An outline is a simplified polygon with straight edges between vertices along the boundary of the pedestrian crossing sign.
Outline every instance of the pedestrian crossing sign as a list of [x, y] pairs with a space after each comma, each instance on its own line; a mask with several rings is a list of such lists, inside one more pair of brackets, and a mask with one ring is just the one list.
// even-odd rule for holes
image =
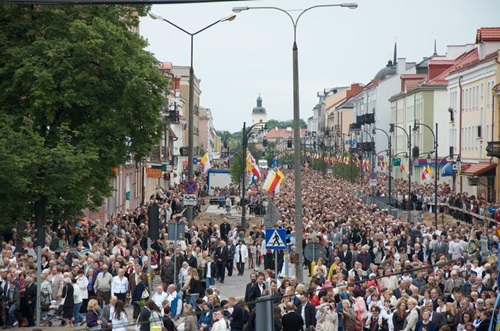
[[266, 229], [266, 249], [270, 249], [283, 250], [286, 248], [286, 230], [284, 229], [278, 229], [272, 228], [270, 229]]

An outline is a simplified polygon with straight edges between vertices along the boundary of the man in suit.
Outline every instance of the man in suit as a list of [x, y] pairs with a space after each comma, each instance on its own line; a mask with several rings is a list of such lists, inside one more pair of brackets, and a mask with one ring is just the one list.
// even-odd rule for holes
[[349, 270], [352, 268], [352, 252], [348, 249], [348, 245], [347, 244], [343, 244], [342, 246], [342, 250], [339, 252], [339, 256], [340, 260], [346, 264], [346, 269]]
[[432, 302], [426, 302], [425, 307], [430, 313], [430, 321], [431, 321], [436, 325], [438, 330], [444, 325], [448, 323], [445, 316], [441, 313], [436, 312], [434, 306]]
[[464, 283], [464, 281], [463, 279], [458, 277], [458, 272], [457, 270], [453, 270], [450, 274], [450, 279], [446, 280], [444, 288], [444, 291], [447, 291], [451, 293], [453, 288], [456, 287], [461, 288]]
[[437, 241], [434, 250], [435, 258], [436, 262], [442, 254], [443, 255], [448, 259], [448, 254], [449, 248], [448, 243], [447, 243], [443, 241], [441, 236], [437, 236]]
[[405, 240], [403, 240], [401, 235], [399, 233], [396, 237], [396, 242], [395, 240], [394, 245], [398, 250], [402, 247], [406, 248], [407, 245]]
[[35, 313], [37, 293], [37, 286], [34, 282], [32, 277], [28, 276], [25, 280], [25, 292], [26, 308], [27, 310], [26, 315], [28, 322], [28, 327], [34, 327], [35, 325], [34, 319]]
[[303, 331], [304, 327], [304, 322], [302, 318], [299, 314], [295, 312], [295, 307], [292, 302], [288, 302], [286, 305], [286, 312], [282, 317], [282, 322], [283, 330], [292, 331]]
[[233, 308], [233, 312], [231, 314], [229, 319], [230, 321], [231, 331], [242, 331], [244, 326], [245, 321], [244, 320], [244, 310], [242, 306], [238, 304], [238, 301], [233, 297], [229, 297], [228, 300], [229, 305]]
[[216, 263], [217, 267], [218, 274], [217, 275], [221, 283], [224, 283], [225, 271], [225, 267], [227, 262], [228, 256], [228, 249], [224, 240], [220, 240], [219, 245], [215, 250], [214, 259]]
[[407, 293], [410, 297], [412, 295], [412, 291], [407, 288], [407, 284], [405, 280], [399, 280], [399, 287], [394, 290], [393, 293], [397, 300], [401, 298], [403, 293]]
[[118, 300], [116, 296], [112, 295], [110, 299], [110, 300], [109, 304], [104, 306], [100, 320], [101, 320], [101, 326], [103, 331], [108, 331], [112, 330], [111, 320], [115, 310], [115, 306], [117, 301]]
[[256, 284], [257, 278], [257, 274], [256, 272], [252, 272], [250, 275], [250, 281], [246, 286], [245, 292], [245, 296], [244, 298], [245, 302], [249, 302], [249, 298], [251, 291], [252, 287]]
[[311, 326], [315, 326], [316, 324], [316, 310], [315, 308], [309, 300], [309, 294], [305, 292], [303, 292], [300, 296], [301, 303], [297, 308], [297, 310], [299, 314], [302, 318], [305, 324], [306, 329], [310, 327]]
[[419, 261], [422, 262], [424, 261], [424, 253], [422, 249], [420, 244], [416, 243], [413, 250], [411, 250], [411, 256], [415, 255], [417, 256]]
[[137, 263], [134, 267], [134, 271], [129, 277], [128, 290], [131, 297], [134, 292], [135, 288], [139, 282], [138, 276], [141, 275], [145, 286], [148, 287], [147, 277], [146, 273], [142, 271], [142, 267]]
[[229, 232], [230, 232], [231, 228], [230, 224], [228, 224], [228, 219], [224, 217], [223, 222], [220, 226], [220, 230], [221, 238], [225, 241], [227, 241]]
[[254, 302], [258, 299], [257, 298], [261, 297], [263, 292], [266, 288], [266, 285], [264, 281], [265, 279], [264, 274], [260, 273], [258, 274], [256, 283], [251, 287], [250, 292], [248, 298], [248, 302], [250, 302], [250, 304], [248, 304], [249, 308], [254, 309], [252, 308], [256, 306]]
[[361, 263], [362, 268], [365, 272], [368, 269], [371, 263], [371, 256], [368, 252], [369, 247], [368, 245], [364, 245], [361, 249], [361, 252], [357, 254], [356, 259], [357, 262]]

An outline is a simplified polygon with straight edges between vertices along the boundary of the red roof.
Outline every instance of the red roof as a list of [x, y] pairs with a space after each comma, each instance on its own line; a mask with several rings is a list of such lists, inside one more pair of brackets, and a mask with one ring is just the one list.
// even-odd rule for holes
[[497, 164], [495, 163], [479, 163], [475, 164], [472, 164], [469, 168], [464, 171], [461, 172], [462, 175], [471, 176], [478, 176], [488, 171], [496, 168]]
[[[293, 129], [291, 130], [275, 128], [273, 128], [268, 131], [264, 136], [264, 138], [269, 139], [292, 138], [293, 138]], [[301, 129], [300, 136], [302, 137], [306, 135], [307, 129]]]
[[477, 30], [476, 39], [476, 43], [480, 43], [486, 41], [500, 41], [500, 27], [484, 27]]

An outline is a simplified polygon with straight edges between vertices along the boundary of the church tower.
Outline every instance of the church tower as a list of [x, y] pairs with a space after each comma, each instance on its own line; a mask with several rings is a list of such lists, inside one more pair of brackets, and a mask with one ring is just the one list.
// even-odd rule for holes
[[262, 124], [263, 127], [267, 121], [267, 115], [266, 110], [262, 105], [262, 99], [259, 94], [257, 99], [257, 103], [256, 107], [253, 108], [252, 115], [252, 125], [259, 123], [263, 123]]

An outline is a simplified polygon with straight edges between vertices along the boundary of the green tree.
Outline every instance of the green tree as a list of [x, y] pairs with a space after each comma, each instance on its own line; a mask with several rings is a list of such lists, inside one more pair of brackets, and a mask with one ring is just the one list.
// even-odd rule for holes
[[[266, 123], [268, 130], [276, 127], [282, 129], [288, 128], [293, 128], [293, 120], [282, 121], [274, 120], [276, 119], [271, 119], [266, 122]], [[307, 127], [307, 123], [302, 119], [300, 119], [300, 128], [302, 129], [306, 129]]]
[[114, 174], [112, 169], [124, 163], [131, 152], [137, 161], [148, 155], [160, 137], [163, 124], [159, 112], [166, 99], [168, 81], [158, 70], [157, 60], [145, 49], [147, 42], [131, 30], [138, 25], [139, 16], [145, 16], [148, 6], [34, 6], [0, 5], [0, 119], [2, 124], [0, 131], [0, 186], [10, 190], [0, 190], [2, 204], [1, 225], [7, 227], [19, 220], [25, 220], [34, 216], [39, 227], [46, 216], [55, 221], [70, 220], [81, 213], [83, 208], [94, 208], [103, 204], [103, 197], [111, 195], [109, 180]]

